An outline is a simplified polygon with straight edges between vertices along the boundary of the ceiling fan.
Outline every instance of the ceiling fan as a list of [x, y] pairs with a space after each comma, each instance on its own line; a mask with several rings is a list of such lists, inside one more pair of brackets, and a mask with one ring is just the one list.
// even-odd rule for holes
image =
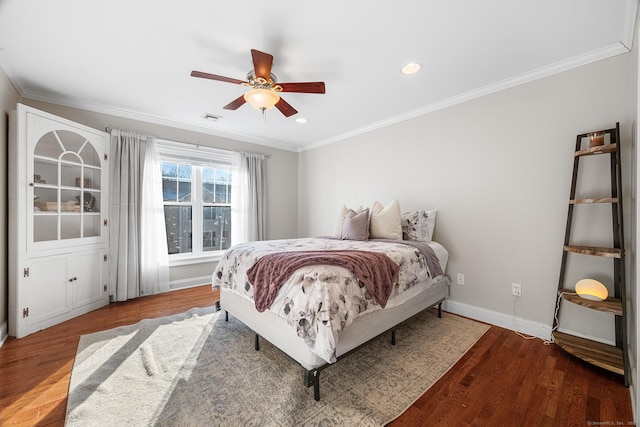
[[292, 92], [325, 94], [325, 82], [278, 83], [276, 77], [271, 71], [273, 60], [273, 55], [253, 49], [251, 51], [254, 69], [248, 72], [246, 81], [198, 71], [192, 71], [190, 76], [237, 84], [242, 84], [252, 89], [223, 107], [229, 110], [235, 110], [247, 102], [255, 108], [263, 112], [275, 106], [286, 118], [298, 113], [292, 106], [279, 96], [279, 92]]

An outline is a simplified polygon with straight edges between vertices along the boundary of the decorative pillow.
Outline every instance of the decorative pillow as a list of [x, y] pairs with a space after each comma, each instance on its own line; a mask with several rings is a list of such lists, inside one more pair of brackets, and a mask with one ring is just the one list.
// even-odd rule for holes
[[429, 242], [430, 240], [431, 242], [434, 231], [436, 223], [437, 210], [428, 210], [427, 212], [426, 210], [427, 218], [426, 220], [427, 224]]
[[368, 240], [369, 220], [369, 208], [362, 210], [362, 212], [358, 213], [350, 209], [346, 214], [342, 229], [341, 239], [346, 240]]
[[433, 210], [426, 211], [421, 210], [416, 212], [403, 213], [401, 218], [403, 236], [404, 240], [422, 241], [428, 242], [432, 240], [432, 236], [434, 231], [437, 211]]
[[[343, 205], [338, 218], [334, 232], [331, 236], [338, 239], [342, 238], [342, 234], [343, 224], [347, 213], [350, 209], [345, 206], [347, 205]], [[361, 206], [354, 210], [357, 214], [358, 213], [362, 212], [363, 210], [362, 206]]]
[[403, 236], [401, 221], [401, 214], [399, 202], [394, 200], [384, 207], [377, 201], [372, 205], [370, 220], [370, 238], [391, 239], [402, 240]]

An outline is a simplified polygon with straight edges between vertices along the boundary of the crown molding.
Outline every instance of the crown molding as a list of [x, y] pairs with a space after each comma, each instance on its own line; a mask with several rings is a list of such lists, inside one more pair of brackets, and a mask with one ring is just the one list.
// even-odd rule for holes
[[295, 146], [276, 141], [258, 138], [240, 133], [228, 133], [197, 125], [129, 110], [75, 101], [61, 97], [55, 97], [28, 90], [25, 84], [11, 69], [4, 59], [0, 48], [0, 65], [21, 97], [83, 110], [175, 128], [254, 144], [299, 153], [334, 143], [384, 127], [456, 105], [471, 100], [585, 65], [621, 54], [629, 52], [632, 46], [638, 8], [638, 0], [627, 0], [627, 9], [633, 18], [626, 20], [623, 40], [600, 49], [543, 67], [521, 75], [494, 83], [385, 119], [354, 130], [308, 144], [302, 147]]
[[182, 122], [158, 116], [155, 116], [131, 110], [110, 107], [88, 103], [79, 102], [60, 97], [53, 97], [26, 90], [20, 95], [24, 98], [74, 108], [92, 112], [164, 126], [204, 134], [221, 137], [224, 138], [289, 151], [298, 152], [298, 147], [278, 142], [254, 137], [238, 133], [231, 133], [223, 132], [189, 123]]
[[397, 123], [440, 110], [484, 96], [540, 79], [585, 65], [621, 54], [629, 52], [629, 48], [621, 42], [618, 42], [603, 48], [540, 68], [527, 73], [478, 88], [407, 112], [336, 136], [312, 143], [300, 148], [301, 152], [327, 145]]

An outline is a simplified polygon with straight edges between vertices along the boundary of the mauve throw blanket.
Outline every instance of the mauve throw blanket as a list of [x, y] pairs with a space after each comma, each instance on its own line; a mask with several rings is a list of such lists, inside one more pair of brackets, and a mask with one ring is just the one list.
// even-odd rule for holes
[[306, 266], [323, 264], [340, 266], [348, 269], [362, 282], [376, 299], [380, 305], [384, 308], [398, 276], [399, 267], [387, 255], [375, 252], [351, 250], [338, 250], [336, 251], [298, 251], [269, 254], [262, 257], [247, 271], [247, 278], [254, 288], [253, 294], [256, 308], [259, 312], [263, 312], [270, 307], [282, 283], [298, 269]]

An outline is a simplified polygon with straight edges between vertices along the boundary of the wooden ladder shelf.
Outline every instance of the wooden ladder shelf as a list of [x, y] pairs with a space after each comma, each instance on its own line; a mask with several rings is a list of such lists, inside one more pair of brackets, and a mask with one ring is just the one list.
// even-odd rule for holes
[[[629, 364], [627, 350], [627, 328], [626, 323], [624, 243], [620, 146], [620, 137], [619, 122], [615, 128], [577, 135], [576, 140], [572, 180], [558, 288], [556, 304], [557, 312], [554, 317], [552, 339], [562, 349], [594, 365], [624, 376], [625, 386], [629, 387]], [[613, 285], [614, 295], [603, 301], [596, 301], [585, 299], [577, 295], [573, 289], [565, 284], [566, 266], [570, 254], [587, 255], [613, 259]], [[573, 303], [589, 309], [611, 314], [615, 319], [615, 346], [576, 336], [566, 331], [558, 332], [560, 314], [564, 302]], [[574, 209], [575, 205], [595, 205], [597, 204], [611, 204], [613, 241], [613, 247], [584, 246], [570, 244]], [[575, 198], [579, 167], [581, 158], [602, 154], [610, 155], [610, 168], [611, 194], [604, 197], [592, 198]], [[584, 148], [583, 143], [592, 134], [604, 135], [604, 141], [608, 137], [608, 143]]]

